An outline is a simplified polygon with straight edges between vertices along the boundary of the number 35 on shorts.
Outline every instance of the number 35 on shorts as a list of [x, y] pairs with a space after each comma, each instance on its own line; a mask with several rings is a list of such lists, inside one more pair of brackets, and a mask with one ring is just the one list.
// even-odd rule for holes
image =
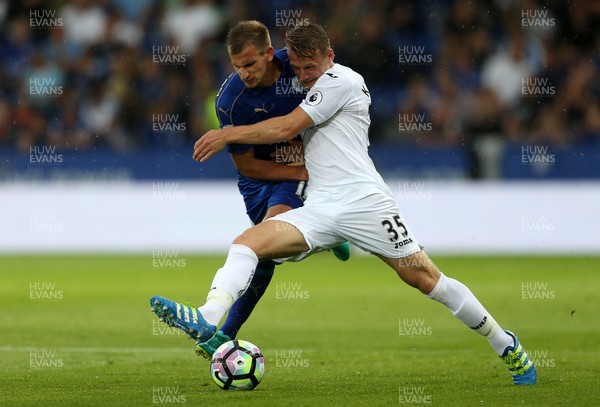
[[[402, 223], [400, 215], [395, 215], [390, 219], [384, 219], [381, 223], [383, 227], [388, 234], [390, 240], [394, 245], [395, 248], [398, 248], [412, 242], [412, 238], [408, 238], [408, 231], [405, 225]], [[404, 239], [400, 240], [401, 236]]]

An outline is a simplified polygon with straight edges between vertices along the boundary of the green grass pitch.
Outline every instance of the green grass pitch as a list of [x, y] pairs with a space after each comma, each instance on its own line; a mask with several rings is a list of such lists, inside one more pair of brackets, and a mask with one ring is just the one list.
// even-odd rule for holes
[[300, 263], [280, 266], [265, 296], [238, 337], [259, 345], [266, 358], [266, 376], [258, 388], [250, 392], [222, 392], [209, 377], [209, 363], [193, 354], [193, 342], [159, 323], [150, 311], [149, 297], [156, 294], [201, 305], [216, 269], [223, 263], [224, 256], [205, 257], [179, 253], [168, 261], [155, 261], [152, 254], [131, 256], [0, 256], [2, 311], [0, 315], [0, 406], [45, 405], [139, 406], [160, 405], [220, 406], [395, 406], [409, 404], [451, 406], [504, 406], [599, 405], [600, 350], [599, 257], [432, 257], [443, 271], [467, 284], [504, 328], [514, 330], [538, 366], [538, 386], [514, 387], [507, 371], [483, 338], [466, 328], [443, 307], [405, 285], [375, 257], [355, 257], [343, 264], [325, 252]]

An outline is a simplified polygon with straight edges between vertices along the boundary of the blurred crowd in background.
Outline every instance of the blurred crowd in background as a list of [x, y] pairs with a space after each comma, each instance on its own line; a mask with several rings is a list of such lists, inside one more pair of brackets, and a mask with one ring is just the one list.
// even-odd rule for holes
[[214, 98], [222, 82], [232, 71], [225, 45], [226, 31], [239, 20], [258, 19], [269, 27], [275, 48], [283, 47], [284, 30], [291, 24], [312, 21], [326, 26], [338, 62], [349, 66], [364, 76], [373, 100], [371, 138], [374, 143], [407, 143], [425, 147], [458, 147], [471, 145], [480, 135], [492, 135], [514, 143], [547, 145], [557, 148], [600, 142], [600, 1], [471, 0], [375, 0], [291, 1], [141, 0], [0, 0], [0, 148], [28, 152], [31, 146], [46, 145], [64, 149], [108, 148], [116, 151], [187, 146], [209, 129], [219, 126], [214, 113]]

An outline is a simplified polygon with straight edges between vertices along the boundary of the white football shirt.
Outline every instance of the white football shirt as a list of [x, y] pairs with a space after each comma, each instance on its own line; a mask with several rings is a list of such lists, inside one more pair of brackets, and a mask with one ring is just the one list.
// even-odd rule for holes
[[347, 67], [336, 63], [333, 67], [327, 70], [316, 82], [300, 106], [311, 118], [316, 125], [303, 131], [302, 135], [304, 143], [306, 167], [309, 174], [305, 204], [347, 202], [353, 202], [374, 193], [383, 193], [392, 197], [391, 191], [377, 171], [368, 153], [369, 140], [368, 131], [370, 123], [369, 108], [371, 101], [369, 92], [361, 75]]

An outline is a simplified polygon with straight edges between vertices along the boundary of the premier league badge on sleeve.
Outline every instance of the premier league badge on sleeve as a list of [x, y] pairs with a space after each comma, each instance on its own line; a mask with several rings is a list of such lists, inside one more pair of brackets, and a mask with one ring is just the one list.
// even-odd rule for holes
[[306, 102], [307, 105], [312, 106], [318, 105], [322, 100], [323, 97], [321, 92], [320, 91], [316, 91], [313, 93], [308, 95]]

